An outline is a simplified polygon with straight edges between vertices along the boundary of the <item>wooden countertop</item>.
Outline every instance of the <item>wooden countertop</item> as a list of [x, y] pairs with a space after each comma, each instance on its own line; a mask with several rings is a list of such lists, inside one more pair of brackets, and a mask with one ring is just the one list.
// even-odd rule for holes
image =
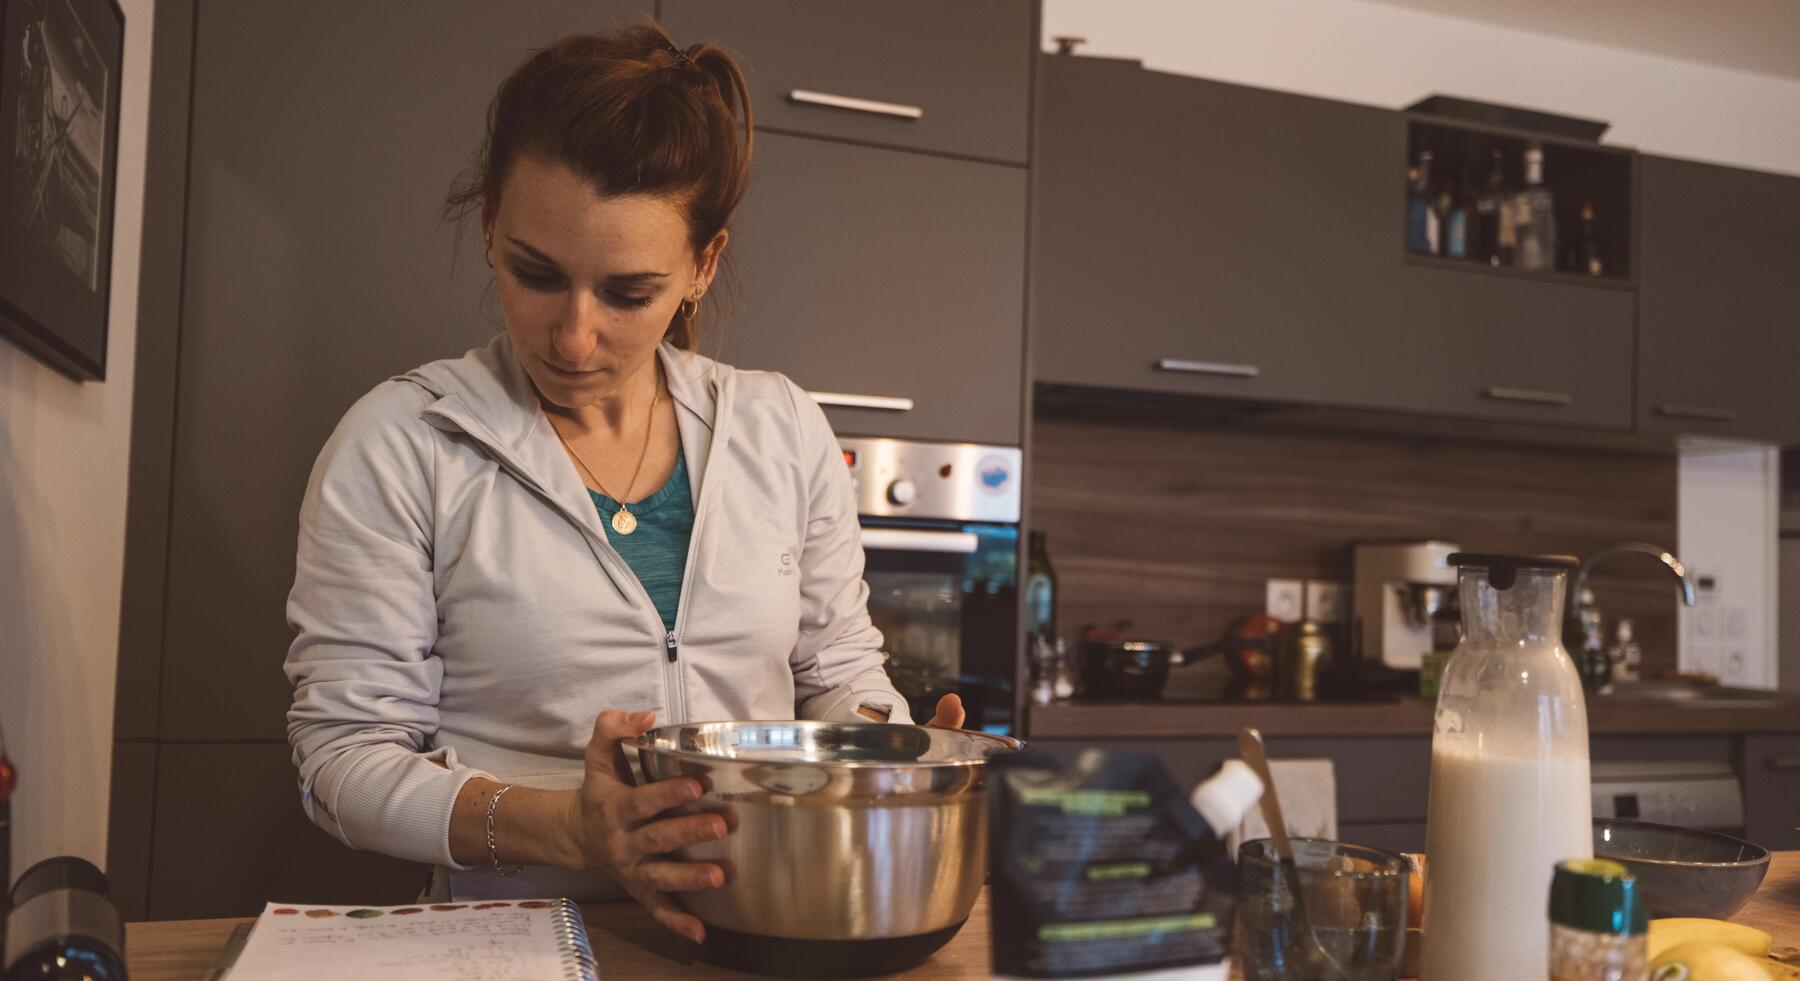
[[[641, 979], [741, 978], [750, 976], [697, 961], [697, 948], [658, 927], [641, 907], [628, 903], [586, 905], [584, 912], [602, 975], [610, 981]], [[134, 981], [202, 981], [234, 928], [250, 919], [219, 919], [130, 923], [127, 927], [127, 969]], [[1778, 953], [1793, 956], [1800, 947], [1800, 851], [1776, 852], [1762, 887], [1733, 920], [1771, 933]], [[952, 941], [921, 966], [898, 977], [913, 979], [985, 979], [989, 977], [989, 940], [987, 894], [985, 889], [966, 926]]]
[[[1306, 704], [1155, 701], [1129, 702], [1075, 702], [1031, 707], [1026, 738], [1153, 738], [1233, 736], [1244, 726], [1255, 726], [1266, 736], [1356, 735], [1361, 736], [1430, 735], [1434, 705], [1413, 695], [1386, 702], [1337, 702]], [[1712, 699], [1696, 703], [1590, 700], [1588, 712], [1590, 735], [1621, 735], [1768, 732], [1800, 732], [1800, 701], [1784, 694], [1770, 693], [1767, 699]]]

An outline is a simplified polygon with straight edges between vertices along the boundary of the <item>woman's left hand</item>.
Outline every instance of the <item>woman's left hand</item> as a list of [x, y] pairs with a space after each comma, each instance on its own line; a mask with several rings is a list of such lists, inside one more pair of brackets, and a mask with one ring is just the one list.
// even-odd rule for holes
[[[951, 693], [943, 696], [936, 705], [934, 717], [923, 725], [929, 727], [952, 729], [960, 729], [965, 721], [966, 715], [958, 694]], [[858, 709], [859, 713], [873, 721], [882, 722], [888, 721], [888, 714], [866, 707]]]
[[965, 711], [958, 695], [951, 693], [944, 695], [936, 705], [934, 717], [923, 725], [929, 727], [952, 729], [961, 729], [965, 721]]

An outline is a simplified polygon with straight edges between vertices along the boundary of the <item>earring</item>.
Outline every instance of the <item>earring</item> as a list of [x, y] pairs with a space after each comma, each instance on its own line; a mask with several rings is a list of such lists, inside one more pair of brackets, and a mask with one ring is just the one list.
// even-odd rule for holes
[[697, 316], [699, 296], [697, 295], [686, 300], [681, 304], [680, 311], [681, 317], [685, 320], [690, 320]]

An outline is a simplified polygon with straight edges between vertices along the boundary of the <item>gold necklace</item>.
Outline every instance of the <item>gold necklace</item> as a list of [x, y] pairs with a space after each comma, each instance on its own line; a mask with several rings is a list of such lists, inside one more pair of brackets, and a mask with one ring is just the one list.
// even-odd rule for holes
[[[610, 522], [614, 531], [621, 536], [631, 535], [637, 528], [637, 519], [631, 514], [625, 501], [608, 491], [563, 435], [553, 424], [552, 429], [576, 463], [601, 492], [613, 500], [618, 507]], [[646, 456], [660, 394], [660, 385], [655, 392], [646, 424], [646, 433], [640, 456], [627, 488], [626, 497], [630, 496]]]

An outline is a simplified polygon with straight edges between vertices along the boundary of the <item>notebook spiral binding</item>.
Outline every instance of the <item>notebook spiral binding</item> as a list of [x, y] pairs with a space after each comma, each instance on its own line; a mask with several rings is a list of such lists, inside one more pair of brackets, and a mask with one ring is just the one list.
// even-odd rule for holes
[[598, 981], [599, 973], [582, 915], [578, 906], [571, 900], [563, 898], [553, 911], [553, 926], [560, 945], [569, 953], [569, 962], [566, 967], [564, 977], [568, 981]]

